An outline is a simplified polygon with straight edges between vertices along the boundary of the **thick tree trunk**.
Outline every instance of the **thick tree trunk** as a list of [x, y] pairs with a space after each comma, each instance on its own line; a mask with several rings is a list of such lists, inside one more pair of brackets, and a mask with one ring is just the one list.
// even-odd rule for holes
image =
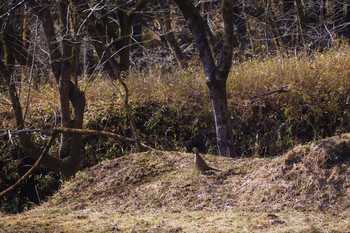
[[227, 102], [226, 85], [226, 80], [221, 80], [213, 84], [208, 85], [210, 91], [210, 95], [214, 116], [216, 128], [217, 142], [219, 154], [225, 156], [231, 156], [235, 155], [233, 148], [231, 117], [230, 112], [228, 108]]
[[[73, 84], [71, 80], [73, 76], [72, 72], [74, 69], [73, 64], [77, 61], [74, 61], [73, 50], [74, 47], [73, 40], [70, 30], [68, 20], [68, 12], [70, 7], [68, 0], [61, 0], [59, 3], [59, 15], [61, 27], [62, 41], [62, 46], [61, 67], [59, 81], [59, 88], [61, 108], [61, 126], [69, 128], [82, 128], [85, 105], [85, 98], [84, 93], [79, 91], [77, 86]], [[64, 168], [61, 173], [64, 179], [68, 179], [74, 175], [79, 170], [81, 162], [81, 135], [61, 134], [60, 153], [60, 158], [69, 161], [69, 165]], [[70, 104], [71, 102], [75, 114], [72, 117], [71, 112]]]

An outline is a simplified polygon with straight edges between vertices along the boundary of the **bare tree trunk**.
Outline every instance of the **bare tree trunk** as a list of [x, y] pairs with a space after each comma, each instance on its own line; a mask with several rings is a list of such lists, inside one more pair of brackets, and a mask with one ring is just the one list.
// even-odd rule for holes
[[307, 13], [305, 10], [305, 15], [308, 23], [314, 25], [312, 26], [319, 25], [321, 16], [322, 16], [321, 9], [321, 1], [317, 0], [310, 0], [308, 1], [304, 1], [304, 3], [309, 5], [307, 8], [309, 9]]
[[210, 93], [210, 97], [214, 114], [215, 124], [216, 128], [217, 142], [219, 154], [228, 157], [235, 156], [235, 152], [233, 146], [232, 132], [231, 117], [227, 104], [226, 79], [222, 79], [215, 81], [215, 83], [208, 83]]
[[[52, 70], [59, 87], [61, 110], [61, 126], [69, 128], [81, 128], [82, 126], [85, 106], [85, 97], [84, 92], [80, 91], [76, 85], [71, 81], [72, 77], [73, 64], [75, 64], [73, 53], [73, 40], [68, 21], [72, 20], [69, 16], [68, 12], [69, 4], [69, 0], [60, 0], [57, 4], [59, 11], [60, 26], [62, 39], [62, 53], [55, 33], [54, 24], [50, 10], [50, 3], [46, 0], [41, 1], [42, 5], [38, 5], [35, 0], [31, 0], [30, 3], [43, 25], [44, 31], [48, 45], [51, 62], [52, 66]], [[64, 179], [68, 179], [76, 173], [80, 167], [81, 161], [81, 135], [76, 135], [62, 134], [60, 145], [59, 154], [63, 164], [60, 171]], [[72, 105], [74, 115], [71, 115], [71, 103]]]
[[164, 0], [158, 0], [158, 4], [159, 4], [162, 10], [163, 19], [161, 20], [163, 21], [162, 26], [162, 31], [165, 38], [169, 47], [173, 53], [175, 57], [177, 62], [181, 67], [185, 68], [187, 67], [184, 56], [180, 48], [172, 31], [170, 15], [170, 10], [169, 5], [165, 3], [167, 2]]
[[120, 65], [121, 71], [128, 71], [130, 66], [130, 50], [131, 26], [127, 12], [121, 9], [117, 9], [120, 26], [120, 48]]
[[344, 29], [342, 35], [346, 38], [350, 38], [350, 23], [349, 25], [350, 19], [350, 3], [347, 1], [348, 2], [344, 3], [344, 10], [343, 17]]
[[[215, 57], [220, 51], [218, 51], [220, 46], [222, 46], [221, 41], [217, 39], [213, 32], [209, 25], [210, 25], [209, 16], [208, 18], [209, 12], [211, 9], [212, 11], [213, 4], [212, 2], [204, 1], [203, 0], [200, 6], [200, 11], [202, 15], [205, 24], [205, 28], [207, 35], [209, 43], [214, 54]], [[199, 9], [199, 8], [198, 4], [196, 8]]]
[[141, 13], [135, 13], [134, 19], [134, 23], [132, 26], [132, 37], [131, 46], [133, 53], [134, 56], [132, 57], [138, 58], [142, 58], [143, 56], [142, 37], [143, 20], [142, 15]]
[[303, 35], [306, 28], [306, 19], [301, 0], [294, 0], [294, 8], [297, 16], [298, 28], [298, 38], [300, 38], [304, 46], [304, 35]]
[[219, 60], [217, 66], [216, 64], [207, 38], [207, 34], [205, 29], [205, 23], [198, 11], [190, 0], [174, 0], [180, 9], [193, 36], [200, 54], [201, 61], [205, 73], [207, 86], [208, 86], [214, 115], [218, 147], [219, 154], [225, 156], [235, 156], [232, 139], [232, 130], [230, 113], [227, 104], [226, 84], [229, 72], [232, 66], [233, 46], [233, 9], [234, 1], [230, 0], [222, 0], [222, 16], [224, 24], [224, 41]]
[[246, 20], [247, 34], [251, 50], [252, 56], [255, 56], [256, 54], [256, 49], [255, 47], [253, 35], [252, 36], [251, 30], [250, 19], [248, 18], [246, 13], [245, 12]]
[[294, 43], [296, 42], [294, 37], [294, 33], [293, 29], [295, 28], [294, 23], [295, 25], [294, 12], [294, 5], [293, 1], [295, 0], [283, 0], [282, 5], [283, 22], [285, 25], [281, 30], [283, 34], [283, 41], [285, 45], [294, 46], [293, 42]]

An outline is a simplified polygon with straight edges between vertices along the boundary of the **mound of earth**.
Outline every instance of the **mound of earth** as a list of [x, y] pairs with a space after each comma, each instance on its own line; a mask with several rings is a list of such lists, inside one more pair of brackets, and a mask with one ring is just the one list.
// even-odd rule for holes
[[137, 153], [113, 160], [107, 160], [94, 167], [78, 173], [74, 179], [63, 184], [62, 188], [47, 202], [37, 208], [18, 215], [1, 217], [8, 222], [0, 221], [0, 228], [15, 232], [22, 227], [29, 227], [33, 231], [62, 232], [82, 232], [90, 229], [94, 232], [154, 230], [150, 232], [167, 231], [199, 231], [198, 224], [214, 231], [232, 229], [241, 232], [241, 230], [279, 232], [278, 229], [302, 231], [315, 229], [321, 231], [350, 231], [350, 162], [350, 133], [298, 146], [297, 146], [284, 155], [274, 158], [250, 158], [234, 159], [209, 155], [204, 156], [210, 165], [221, 170], [221, 172], [203, 175], [198, 173], [194, 168], [192, 154], [176, 152], [150, 151], [142, 153]]

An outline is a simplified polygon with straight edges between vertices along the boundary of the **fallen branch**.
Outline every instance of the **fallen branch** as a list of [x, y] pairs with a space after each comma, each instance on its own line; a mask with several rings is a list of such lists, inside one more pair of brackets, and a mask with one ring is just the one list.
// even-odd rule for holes
[[282, 86], [280, 89], [276, 90], [275, 90], [268, 92], [257, 94], [253, 96], [251, 96], [251, 99], [258, 98], [271, 95], [275, 93], [279, 93], [288, 92], [288, 86]]
[[[131, 138], [126, 137], [121, 135], [110, 132], [104, 131], [86, 129], [70, 128], [60, 127], [56, 127], [51, 131], [47, 130], [36, 129], [32, 129], [10, 130], [0, 130], [0, 137], [4, 137], [10, 134], [11, 132], [11, 135], [17, 134], [21, 132], [32, 133], [37, 132], [42, 133], [46, 135], [61, 133], [76, 134], [91, 135], [104, 136], [113, 138], [119, 141], [124, 142], [130, 144], [135, 144], [136, 140]], [[146, 149], [155, 150], [155, 149], [142, 143], [141, 142], [141, 146]]]
[[38, 158], [34, 165], [21, 177], [18, 181], [8, 188], [0, 193], [0, 197], [2, 197], [6, 195], [20, 184], [31, 175], [36, 168], [40, 165], [40, 163], [42, 160], [47, 154], [49, 150], [54, 142], [55, 138], [56, 138], [57, 134], [54, 133], [51, 137], [47, 144], [47, 145], [41, 154]]
[[[122, 142], [133, 144], [137, 141], [136, 140], [117, 134], [105, 131], [92, 130], [86, 129], [69, 128], [61, 127], [57, 127], [53, 129], [53, 133], [62, 133], [77, 134], [90, 135], [105, 136], [113, 138], [118, 140]], [[155, 149], [149, 146], [142, 143], [140, 143], [142, 147], [146, 149], [155, 150]]]

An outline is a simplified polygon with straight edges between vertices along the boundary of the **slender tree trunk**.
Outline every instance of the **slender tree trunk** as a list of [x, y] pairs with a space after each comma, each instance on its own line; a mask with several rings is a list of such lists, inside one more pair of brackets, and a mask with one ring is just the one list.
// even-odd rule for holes
[[308, 9], [309, 8], [308, 12], [305, 11], [305, 14], [308, 24], [312, 24], [312, 26], [314, 26], [319, 25], [321, 16], [322, 16], [321, 9], [321, 4], [320, 0], [310, 0], [308, 1], [304, 1], [305, 5], [307, 2], [309, 5]]
[[[214, 4], [206, 1], [202, 1], [200, 10], [205, 24], [205, 28], [207, 35], [208, 40], [212, 50], [214, 54], [214, 56], [218, 55], [220, 52], [220, 42], [216, 37], [210, 27], [208, 13], [211, 9], [213, 7], [212, 4]], [[197, 9], [199, 9], [199, 8], [197, 5]]]
[[246, 18], [244, 12], [244, 3], [240, 2], [236, 4], [235, 5], [233, 10], [234, 14], [234, 26], [236, 29], [236, 33], [234, 33], [234, 40], [233, 38], [234, 43], [233, 46], [239, 48], [239, 59], [242, 59], [244, 54], [245, 49], [247, 45], [247, 23]]
[[195, 40], [200, 56], [206, 78], [206, 82], [209, 89], [212, 106], [214, 114], [218, 147], [219, 154], [225, 156], [235, 156], [232, 139], [231, 118], [227, 104], [226, 83], [232, 64], [233, 48], [233, 9], [234, 1], [230, 0], [222, 0], [222, 16], [224, 24], [224, 39], [217, 66], [207, 38], [206, 30], [202, 30], [205, 28], [205, 23], [198, 11], [190, 0], [173, 0], [178, 5]]
[[133, 54], [135, 58], [142, 58], [143, 56], [142, 37], [142, 31], [143, 25], [142, 27], [143, 21], [142, 14], [140, 13], [135, 13], [134, 19], [134, 23], [132, 26], [132, 33], [133, 31], [132, 39], [131, 43], [132, 43], [131, 47], [133, 52], [134, 52]]
[[305, 49], [307, 47], [304, 41], [304, 33], [306, 29], [306, 19], [305, 14], [303, 8], [302, 1], [300, 0], [294, 0], [294, 8], [296, 13], [298, 26], [297, 29], [298, 32], [297, 37], [297, 41], [301, 41], [302, 44]]
[[121, 71], [128, 71], [130, 66], [130, 47], [131, 27], [131, 23], [129, 22], [129, 18], [127, 12], [123, 11], [125, 10], [118, 9], [118, 15], [120, 26], [120, 46], [121, 44], [120, 53], [120, 65]]
[[344, 6], [345, 10], [344, 8], [343, 18], [343, 22], [346, 24], [343, 31], [345, 31], [342, 34], [344, 37], [349, 39], [350, 37], [350, 23], [349, 25], [350, 19], [350, 3], [348, 2], [343, 4], [345, 5]]
[[266, 8], [265, 12], [266, 16], [265, 15], [266, 19], [265, 21], [266, 23], [270, 27], [273, 37], [272, 39], [274, 43], [276, 51], [281, 54], [283, 55], [286, 52], [284, 44], [282, 39], [281, 38], [281, 33], [279, 28], [277, 24], [277, 19], [275, 15], [275, 13], [272, 8], [272, 4], [271, 0], [265, 0]]
[[181, 67], [186, 68], [187, 66], [185, 60], [185, 58], [180, 48], [172, 31], [171, 22], [170, 10], [169, 5], [167, 5], [165, 0], [158, 0], [158, 4], [159, 4], [162, 10], [163, 19], [161, 20], [163, 21], [162, 26], [162, 31], [165, 38], [169, 47], [173, 53], [177, 62]]

